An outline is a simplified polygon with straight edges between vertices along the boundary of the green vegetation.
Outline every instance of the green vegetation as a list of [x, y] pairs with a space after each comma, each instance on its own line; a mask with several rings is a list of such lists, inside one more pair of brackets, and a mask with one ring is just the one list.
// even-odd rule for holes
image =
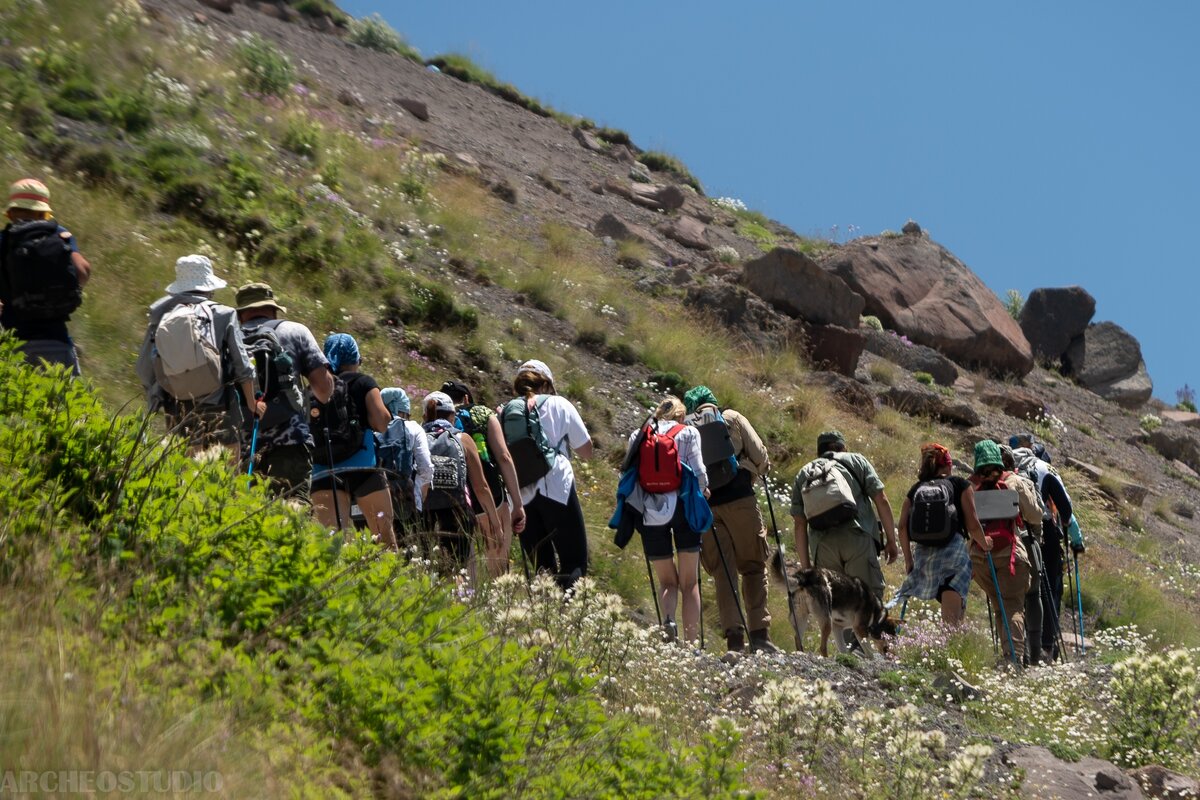
[[913, 378], [919, 383], [929, 386], [933, 386], [935, 382], [933, 376], [927, 372], [918, 371], [913, 373]]
[[236, 48], [236, 54], [241, 65], [245, 84], [250, 90], [269, 95], [283, 95], [291, 86], [295, 79], [295, 72], [289, 57], [271, 43], [254, 34]]
[[348, 41], [363, 47], [381, 52], [397, 54], [418, 63], [424, 63], [420, 53], [413, 47], [378, 14], [373, 14], [366, 17], [352, 20], [349, 24]]
[[1007, 290], [1005, 301], [1005, 306], [1009, 314], [1014, 320], [1019, 321], [1025, 303], [1025, 299], [1019, 291], [1014, 289]]
[[516, 104], [542, 117], [556, 117], [556, 111], [525, 95], [511, 84], [500, 81], [494, 74], [475, 63], [466, 55], [455, 53], [434, 56], [427, 63], [437, 67], [443, 72], [465, 82], [475, 84], [511, 103]]
[[667, 172], [687, 185], [693, 187], [699, 194], [704, 195], [703, 187], [682, 162], [672, 155], [657, 151], [648, 151], [637, 154], [637, 160], [652, 170], [662, 172]]

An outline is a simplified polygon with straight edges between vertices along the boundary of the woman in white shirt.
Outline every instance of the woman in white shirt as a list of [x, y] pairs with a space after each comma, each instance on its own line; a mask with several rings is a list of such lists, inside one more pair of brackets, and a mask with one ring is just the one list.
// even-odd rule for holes
[[[664, 617], [666, 639], [674, 641], [678, 633], [674, 617], [678, 599], [682, 597], [683, 640], [691, 643], [698, 635], [700, 619], [700, 600], [698, 573], [702, 531], [694, 531], [688, 523], [681, 495], [682, 479], [675, 483], [677, 488], [659, 492], [647, 488], [647, 478], [639, 462], [639, 483], [626, 500], [626, 513], [634, 515], [634, 526], [641, 534], [645, 555], [653, 566], [659, 585], [659, 601]], [[669, 437], [674, 440], [679, 464], [660, 464], [655, 474], [676, 470], [682, 475], [681, 465], [686, 464], [694, 474], [705, 497], [709, 495], [707, 474], [701, 455], [701, 438], [697, 428], [682, 424], [687, 412], [683, 401], [672, 396], [661, 402], [647, 428], [639, 428], [630, 435], [629, 447], [642, 446], [642, 430], [657, 437]]]

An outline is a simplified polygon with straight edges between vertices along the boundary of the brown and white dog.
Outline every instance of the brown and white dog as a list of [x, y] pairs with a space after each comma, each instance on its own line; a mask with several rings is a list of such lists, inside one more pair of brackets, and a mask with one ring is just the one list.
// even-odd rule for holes
[[810, 615], [814, 616], [821, 631], [820, 654], [828, 658], [828, 641], [835, 628], [840, 636], [843, 629], [853, 630], [869, 656], [872, 638], [877, 642], [880, 652], [887, 653], [887, 643], [883, 635], [896, 636], [896, 625], [888, 616], [887, 611], [861, 579], [820, 567], [805, 569], [797, 566], [788, 571], [781, 551], [777, 551], [771, 560], [774, 574], [789, 585], [789, 593], [796, 595], [794, 626], [797, 649], [803, 651], [802, 640]]

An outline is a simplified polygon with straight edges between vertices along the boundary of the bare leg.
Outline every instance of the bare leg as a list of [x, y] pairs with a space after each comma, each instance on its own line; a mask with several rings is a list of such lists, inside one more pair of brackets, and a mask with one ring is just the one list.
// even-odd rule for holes
[[364, 515], [368, 528], [381, 544], [394, 551], [397, 547], [393, 524], [393, 510], [390, 493], [386, 490], [381, 490], [357, 498], [358, 504]]
[[962, 621], [963, 611], [963, 603], [962, 596], [956, 592], [949, 590], [945, 590], [942, 595], [940, 600], [941, 608], [941, 614], [943, 623], [952, 627], [956, 627], [960, 625]]
[[660, 603], [664, 620], [675, 618], [675, 614], [679, 590], [679, 576], [674, 561], [670, 558], [654, 559], [652, 562], [659, 584]]
[[493, 578], [508, 572], [509, 568], [509, 558], [513, 536], [512, 519], [510, 505], [506, 502], [499, 505], [497, 509], [501, 524], [501, 530], [496, 538], [496, 541], [487, 548], [487, 566], [489, 575]]
[[700, 621], [700, 595], [698, 577], [699, 552], [680, 552], [678, 556], [678, 572], [679, 590], [682, 602], [681, 612], [683, 637], [685, 642], [692, 642], [698, 637]]

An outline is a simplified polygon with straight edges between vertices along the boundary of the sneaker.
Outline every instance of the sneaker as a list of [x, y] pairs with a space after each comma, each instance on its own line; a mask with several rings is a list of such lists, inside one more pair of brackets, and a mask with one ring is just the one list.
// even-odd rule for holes
[[674, 620], [668, 618], [663, 624], [663, 642], [672, 643], [678, 640], [678, 631], [677, 626]]
[[770, 641], [769, 636], [769, 632], [766, 628], [761, 630], [751, 631], [749, 636], [751, 653], [762, 653], [775, 654], [781, 652], [779, 648]]

